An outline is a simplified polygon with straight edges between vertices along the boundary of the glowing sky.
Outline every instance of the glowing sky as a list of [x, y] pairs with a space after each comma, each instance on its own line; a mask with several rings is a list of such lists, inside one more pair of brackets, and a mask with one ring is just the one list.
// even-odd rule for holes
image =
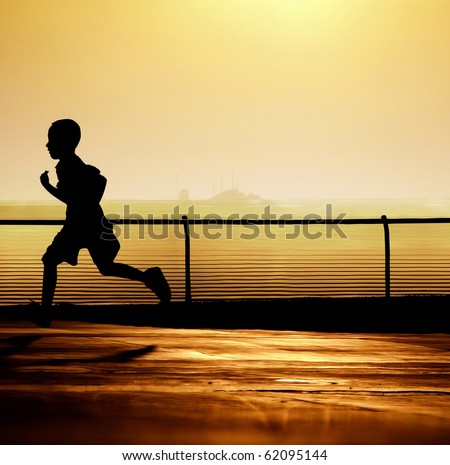
[[0, 146], [2, 165], [0, 176], [0, 199], [50, 199], [39, 183], [40, 172], [50, 170], [54, 182], [54, 164], [45, 149], [47, 130], [53, 120], [69, 117], [78, 121], [84, 131], [77, 153], [87, 162], [98, 166], [108, 179], [107, 199], [174, 199], [177, 189], [187, 188], [193, 199], [206, 198], [231, 185], [270, 199], [305, 198], [450, 197], [450, 0], [0, 0], [1, 107]]

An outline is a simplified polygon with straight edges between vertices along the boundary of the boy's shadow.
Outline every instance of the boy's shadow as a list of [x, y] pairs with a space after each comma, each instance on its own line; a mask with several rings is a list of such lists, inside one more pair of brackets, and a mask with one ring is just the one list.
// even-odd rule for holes
[[90, 363], [113, 362], [129, 362], [141, 356], [154, 352], [156, 349], [156, 345], [150, 345], [150, 346], [134, 349], [120, 351], [111, 355], [104, 356], [100, 357], [87, 358], [61, 358], [53, 360], [46, 362], [46, 365], [58, 366], [59, 365], [64, 365], [72, 363]]
[[41, 336], [12, 336], [14, 337], [2, 338], [0, 340], [0, 366], [3, 365], [3, 361], [10, 356], [21, 352], [29, 345], [33, 342], [41, 338]]
[[129, 362], [141, 356], [154, 352], [156, 348], [155, 344], [135, 349], [130, 349], [116, 352], [112, 354], [99, 357], [83, 358], [62, 358], [36, 361], [12, 360], [11, 357], [17, 354], [23, 353], [29, 345], [43, 337], [41, 336], [15, 336], [7, 338], [0, 338], [0, 367], [3, 373], [7, 371], [17, 371], [18, 368], [26, 366], [28, 367], [45, 365], [48, 366], [56, 366], [67, 365], [72, 363], [93, 364], [91, 363], [113, 362], [123, 363]]

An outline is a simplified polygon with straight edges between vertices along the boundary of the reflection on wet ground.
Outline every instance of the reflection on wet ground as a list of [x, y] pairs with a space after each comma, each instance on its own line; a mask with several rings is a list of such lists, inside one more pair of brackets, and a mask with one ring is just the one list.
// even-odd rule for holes
[[450, 444], [450, 334], [343, 333], [300, 331], [158, 328], [66, 321], [55, 321], [51, 329], [42, 329], [24, 321], [3, 321], [0, 333], [0, 407], [2, 414], [0, 432], [4, 444]]

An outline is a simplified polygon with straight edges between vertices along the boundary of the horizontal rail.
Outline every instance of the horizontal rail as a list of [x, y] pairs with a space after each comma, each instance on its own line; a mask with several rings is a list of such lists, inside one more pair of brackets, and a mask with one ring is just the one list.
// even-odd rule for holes
[[[425, 224], [450, 223], [450, 218], [387, 218], [384, 214], [379, 218], [366, 218], [360, 219], [338, 218], [333, 219], [315, 218], [294, 219], [290, 218], [269, 219], [241, 218], [197, 218], [189, 218], [185, 214], [181, 217], [173, 218], [114, 218], [106, 216], [109, 222], [115, 225], [143, 225], [147, 224], [162, 225], [183, 225], [185, 240], [185, 300], [188, 304], [192, 301], [191, 290], [190, 261], [190, 236], [189, 225], [297, 225], [330, 224], [349, 225], [378, 224], [383, 225], [384, 233], [385, 257], [385, 296], [390, 298], [390, 243], [389, 224]], [[41, 225], [48, 226], [65, 224], [65, 220], [59, 219], [0, 219], [0, 225]]]
[[[384, 219], [380, 218], [348, 219], [325, 219], [321, 218], [301, 219], [256, 219], [242, 218], [238, 219], [202, 218], [164, 218], [160, 219], [152, 218], [145, 219], [141, 218], [137, 219], [129, 218], [107, 218], [110, 223], [119, 225], [148, 224], [164, 224], [168, 225], [175, 224], [192, 224], [215, 225], [276, 225], [307, 224], [305, 225], [318, 224], [386, 224], [397, 224], [450, 223], [450, 218], [388, 218]], [[43, 225], [47, 226], [56, 225], [64, 225], [66, 220], [60, 219], [37, 219], [33, 220], [27, 219], [0, 219], [0, 225]]]

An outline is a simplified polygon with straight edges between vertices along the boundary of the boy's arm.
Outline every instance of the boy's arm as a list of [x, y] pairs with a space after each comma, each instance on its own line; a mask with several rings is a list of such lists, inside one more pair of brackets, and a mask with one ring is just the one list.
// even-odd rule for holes
[[40, 177], [40, 181], [43, 187], [52, 195], [59, 200], [65, 203], [67, 203], [67, 201], [61, 193], [58, 188], [57, 188], [50, 184], [49, 178], [48, 175], [48, 171], [43, 172]]
[[96, 193], [96, 199], [98, 203], [100, 203], [106, 188], [107, 180], [103, 175], [99, 175], [99, 181], [98, 190]]

